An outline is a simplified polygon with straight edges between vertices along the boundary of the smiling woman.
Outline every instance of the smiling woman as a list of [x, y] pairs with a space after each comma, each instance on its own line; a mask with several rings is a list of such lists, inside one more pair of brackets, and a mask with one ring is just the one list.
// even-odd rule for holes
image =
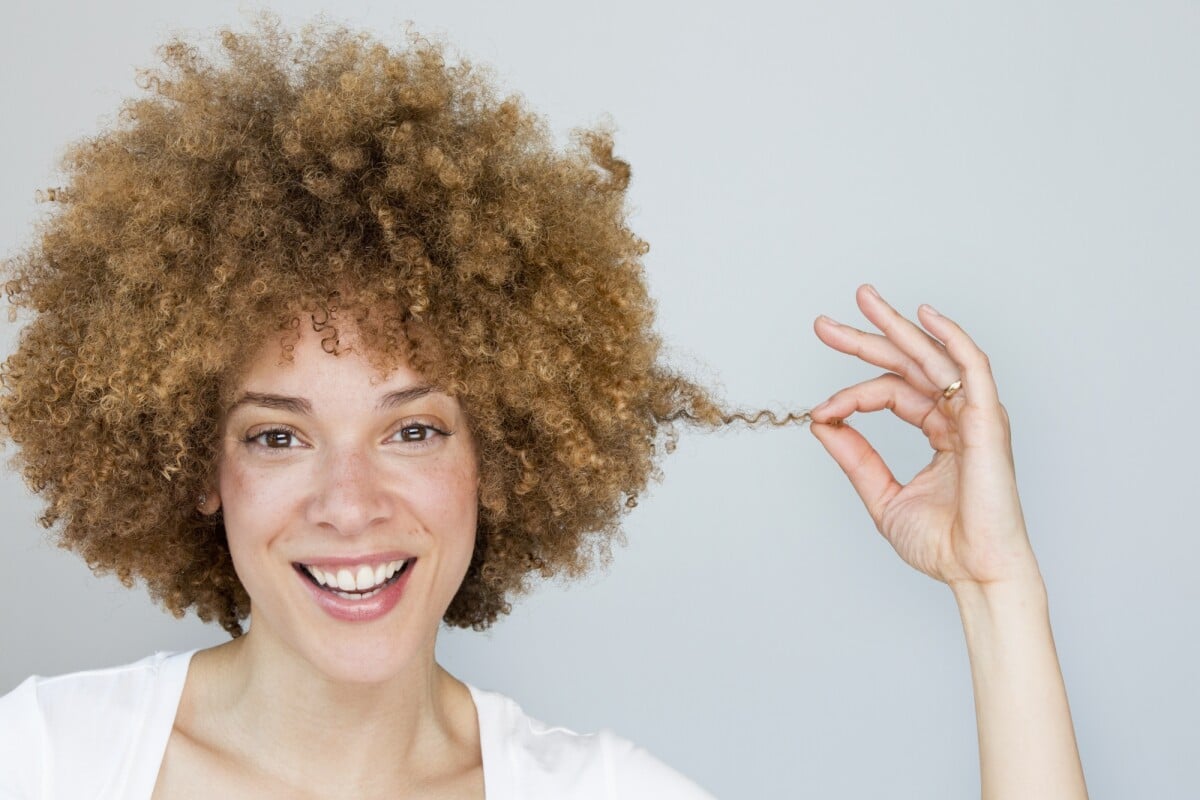
[[[223, 65], [178, 38], [160, 48], [168, 69], [141, 73], [152, 96], [125, 103], [118, 128], [70, 147], [63, 161], [71, 182], [53, 192], [62, 212], [50, 219], [38, 246], [7, 261], [7, 291], [12, 304], [35, 314], [5, 367], [0, 414], [27, 482], [47, 500], [41, 522], [100, 573], [114, 571], [127, 586], [138, 580], [170, 611], [218, 621], [234, 639], [222, 646], [139, 662], [105, 676], [25, 684], [6, 699], [8, 712], [53, 731], [57, 710], [69, 708], [74, 730], [84, 717], [147, 732], [142, 740], [110, 737], [79, 750], [55, 739], [49, 752], [27, 752], [33, 737], [0, 750], [26, 767], [0, 773], [21, 788], [54, 784], [54, 796], [86, 796], [105, 784], [119, 797], [177, 797], [200, 785], [208, 797], [253, 794], [400, 796], [520, 796], [698, 795], [696, 786], [618, 737], [550, 732], [505, 698], [466, 686], [433, 660], [440, 623], [484, 629], [509, 610], [531, 575], [582, 575], [606, 555], [622, 514], [637, 503], [678, 421], [731, 422], [704, 390], [662, 364], [639, 260], [646, 247], [625, 225], [624, 193], [630, 176], [605, 130], [580, 131], [570, 152], [557, 153], [539, 120], [515, 96], [497, 100], [484, 72], [466, 62], [447, 64], [442, 45], [411, 34], [408, 49], [396, 50], [339, 26], [313, 24], [294, 36], [265, 14], [253, 34], [220, 31]], [[158, 702], [130, 716], [121, 710], [139, 705], [111, 687], [108, 678]]]
[[[117, 668], [27, 680], [0, 701], [0, 795], [19, 797], [208, 797], [703, 798], [709, 794], [615, 732], [580, 734], [529, 718], [513, 700], [459, 681], [434, 660], [440, 624], [483, 630], [509, 611], [532, 575], [579, 577], [604, 558], [682, 422], [713, 428], [736, 422], [806, 423], [848, 476], [879, 529], [908, 564], [951, 587], [962, 611], [977, 689], [985, 795], [1023, 798], [1083, 796], [1083, 780], [1045, 610], [1045, 593], [1017, 502], [1007, 422], [985, 356], [956, 324], [923, 306], [920, 328], [863, 285], [857, 303], [882, 336], [820, 318], [815, 332], [828, 346], [889, 370], [803, 414], [731, 411], [662, 360], [640, 259], [647, 247], [626, 225], [625, 193], [631, 173], [604, 129], [578, 131], [568, 153], [554, 149], [542, 121], [513, 97], [500, 99], [475, 66], [446, 63], [442, 46], [416, 36], [400, 51], [341, 27], [311, 26], [295, 37], [266, 14], [254, 35], [220, 31], [224, 63], [175, 38], [161, 49], [168, 68], [142, 73], [151, 97], [126, 103], [120, 127], [71, 146], [63, 162], [71, 181], [52, 193], [60, 212], [48, 219], [38, 245], [6, 261], [8, 299], [33, 317], [4, 366], [0, 418], [27, 483], [47, 501], [40, 521], [98, 572], [138, 581], [169, 611], [221, 623], [232, 641], [208, 649], [152, 656]], [[845, 417], [886, 408], [924, 431], [936, 453], [930, 466], [904, 487]]]

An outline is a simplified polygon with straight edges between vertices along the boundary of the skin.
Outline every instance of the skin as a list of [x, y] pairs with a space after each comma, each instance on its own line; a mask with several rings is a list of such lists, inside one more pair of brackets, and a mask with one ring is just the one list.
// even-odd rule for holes
[[[812, 432], [850, 479], [879, 531], [908, 565], [950, 586], [962, 617], [972, 671], [980, 751], [983, 798], [1087, 798], [1087, 792], [1062, 677], [1049, 624], [1046, 590], [1030, 544], [1017, 492], [1008, 416], [999, 399], [987, 357], [958, 325], [925, 304], [917, 310], [922, 329], [895, 311], [870, 285], [862, 285], [855, 295], [861, 311], [882, 334], [868, 333], [820, 316], [813, 325], [819, 338], [832, 348], [888, 370], [887, 374], [840, 391], [811, 411]], [[900, 484], [870, 442], [843, 421], [852, 414], [886, 409], [924, 432], [934, 452], [931, 462], [906, 485]], [[942, 390], [961, 378], [962, 387], [946, 399]]]
[[[241, 408], [227, 419], [222, 458], [203, 513], [223, 507], [234, 563], [255, 604], [247, 635], [194, 657], [156, 792], [157, 797], [483, 797], [478, 725], [468, 690], [433, 660], [439, 622], [468, 565], [474, 533], [478, 482], [476, 457], [462, 411], [454, 399], [434, 393], [390, 414], [374, 412], [374, 400], [385, 391], [424, 383], [404, 365], [389, 376], [376, 376], [356, 354], [332, 357], [320, 349], [319, 336], [306, 330], [290, 367], [277, 363], [274, 343], [262, 350], [242, 388], [310, 398], [314, 413], [299, 415], [258, 407]], [[907, 564], [950, 587], [963, 621], [971, 664], [979, 738], [983, 798], [1087, 798], [1087, 792], [1050, 625], [1045, 587], [1032, 550], [1018, 498], [1007, 414], [999, 400], [987, 357], [957, 324], [922, 305], [917, 316], [924, 330], [898, 313], [867, 285], [857, 291], [858, 306], [881, 333], [868, 333], [820, 316], [814, 330], [826, 345], [889, 371], [878, 378], [841, 390], [811, 411], [812, 432], [850, 479], [878, 529]], [[350, 624], [330, 619], [312, 603], [290, 564], [313, 554], [344, 555], [400, 548], [419, 556], [406, 596], [392, 613], [374, 623]], [[935, 453], [929, 465], [903, 486], [874, 449], [845, 419], [886, 408], [923, 431]], [[411, 419], [456, 432], [428, 449], [410, 451], [392, 435]], [[286, 453], [270, 455], [248, 447], [244, 440], [280, 423], [297, 430]], [[942, 390], [960, 378], [963, 387], [946, 399]]]

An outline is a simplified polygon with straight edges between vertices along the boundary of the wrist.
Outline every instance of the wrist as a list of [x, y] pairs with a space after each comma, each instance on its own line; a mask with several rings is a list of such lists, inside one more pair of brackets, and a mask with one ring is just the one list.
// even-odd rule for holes
[[1021, 657], [1031, 649], [1053, 648], [1046, 589], [1041, 579], [1029, 578], [990, 584], [960, 583], [953, 588], [966, 638], [967, 649], [973, 665], [999, 665]]
[[949, 584], [956, 601], [961, 609], [965, 604], [974, 605], [982, 605], [990, 607], [1003, 605], [1024, 604], [1039, 600], [1045, 602], [1047, 591], [1043, 578], [1036, 569], [1027, 576], [1010, 580], [979, 583], [972, 581], [958, 581]]
[[1024, 606], [1036, 603], [1046, 604], [1046, 587], [1037, 562], [1031, 551], [1021, 556], [1012, 558], [1003, 570], [1006, 578], [987, 581], [960, 580], [947, 582], [961, 611], [974, 609]]
[[1033, 576], [1019, 580], [985, 584], [959, 583], [952, 587], [967, 639], [968, 650], [974, 655], [995, 654], [1029, 637], [1040, 639], [1049, 636], [1049, 613], [1047, 592], [1042, 578]]

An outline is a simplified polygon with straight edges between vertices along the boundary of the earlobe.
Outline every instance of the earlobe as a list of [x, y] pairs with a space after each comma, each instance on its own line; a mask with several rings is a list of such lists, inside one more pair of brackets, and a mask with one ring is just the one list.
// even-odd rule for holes
[[200, 513], [206, 516], [213, 514], [220, 508], [220, 498], [215, 490], [209, 489], [198, 493], [196, 506]]

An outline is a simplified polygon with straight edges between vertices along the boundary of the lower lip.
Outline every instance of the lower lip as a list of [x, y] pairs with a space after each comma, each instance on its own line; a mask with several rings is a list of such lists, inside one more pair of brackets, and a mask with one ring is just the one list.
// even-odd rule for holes
[[307, 576], [297, 569], [298, 578], [303, 582], [319, 606], [332, 617], [341, 621], [356, 622], [368, 622], [382, 617], [394, 608], [401, 598], [404, 589], [415, 566], [415, 558], [397, 580], [375, 595], [361, 600], [347, 599], [324, 590], [315, 585]]

